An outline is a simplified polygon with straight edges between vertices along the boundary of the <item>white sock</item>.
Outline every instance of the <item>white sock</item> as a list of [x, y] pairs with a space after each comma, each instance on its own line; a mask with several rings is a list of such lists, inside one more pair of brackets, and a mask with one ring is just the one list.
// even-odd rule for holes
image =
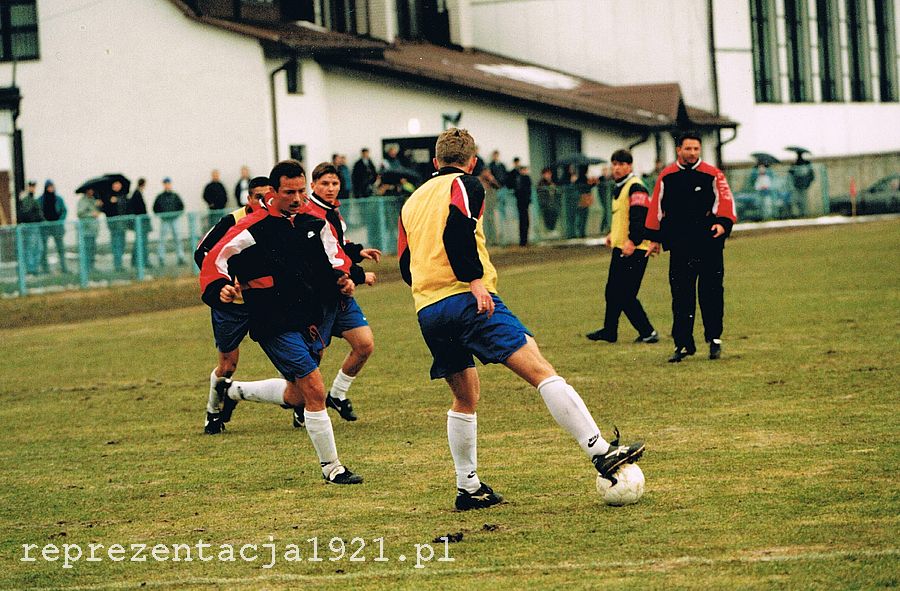
[[234, 381], [228, 392], [228, 396], [234, 400], [244, 400], [269, 403], [280, 405], [284, 404], [284, 395], [287, 385], [286, 379], [278, 378], [249, 382], [244, 382]]
[[207, 413], [219, 413], [218, 400], [218, 396], [215, 389], [215, 386], [218, 380], [226, 378], [219, 378], [216, 374], [216, 368], [214, 368], [210, 376], [210, 387], [207, 406]]
[[323, 474], [327, 476], [333, 469], [340, 465], [337, 452], [331, 420], [326, 410], [312, 412], [304, 409], [304, 415], [307, 432], [316, 451]]
[[463, 489], [471, 493], [475, 492], [480, 488], [481, 484], [476, 472], [477, 468], [477, 415], [461, 413], [450, 410], [447, 414], [447, 429], [449, 445], [455, 467], [457, 488]]
[[339, 369], [332, 383], [330, 390], [330, 395], [341, 400], [345, 400], [347, 396], [347, 393], [355, 377], [349, 376]]
[[606, 452], [609, 448], [608, 442], [601, 437], [600, 431], [583, 401], [576, 391], [560, 376], [553, 376], [542, 381], [538, 386], [538, 390], [550, 412], [559, 425], [571, 434], [589, 457]]

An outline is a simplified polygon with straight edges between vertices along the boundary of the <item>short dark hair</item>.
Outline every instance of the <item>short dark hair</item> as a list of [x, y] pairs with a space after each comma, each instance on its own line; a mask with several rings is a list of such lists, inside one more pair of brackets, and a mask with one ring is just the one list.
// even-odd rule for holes
[[615, 162], [627, 164], [633, 164], [633, 157], [630, 151], [626, 149], [619, 149], [612, 153], [611, 158], [610, 157], [611, 162]]
[[681, 147], [684, 141], [690, 139], [696, 140], [702, 144], [702, 139], [697, 131], [689, 130], [681, 133], [677, 138], [675, 143], [676, 147]]
[[271, 185], [270, 178], [263, 176], [257, 176], [250, 181], [248, 186], [248, 190], [251, 190], [255, 188], [263, 187]]
[[337, 176], [340, 181], [340, 176], [338, 172], [337, 168], [334, 164], [327, 162], [322, 162], [315, 167], [312, 172], [311, 175], [312, 180], [315, 181], [328, 174], [333, 174]]
[[137, 184], [138, 187], [142, 187], [146, 185], [146, 179], [142, 177], [138, 179]]
[[280, 187], [280, 182], [282, 177], [291, 178], [305, 177], [305, 171], [302, 165], [299, 161], [293, 159], [289, 159], [278, 162], [272, 169], [269, 176], [270, 184], [276, 192]]

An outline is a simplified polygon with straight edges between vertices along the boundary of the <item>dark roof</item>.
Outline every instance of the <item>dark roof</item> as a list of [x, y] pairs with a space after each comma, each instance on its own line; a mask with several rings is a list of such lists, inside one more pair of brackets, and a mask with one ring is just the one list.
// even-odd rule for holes
[[693, 126], [711, 128], [736, 127], [737, 123], [701, 109], [685, 106], [678, 83], [617, 86], [611, 86], [546, 68], [477, 50], [462, 51], [423, 43], [401, 42], [388, 47], [381, 56], [353, 57], [346, 59], [319, 59], [324, 63], [406, 79], [418, 84], [448, 86], [473, 93], [522, 101], [538, 108], [550, 106], [577, 115], [600, 119], [610, 123], [659, 130]]
[[183, 0], [170, 0], [185, 16], [195, 21], [235, 33], [255, 38], [268, 45], [281, 47], [297, 54], [315, 56], [333, 55], [341, 57], [379, 55], [387, 45], [386, 43], [357, 36], [327, 30], [310, 23], [295, 24], [291, 23], [263, 23], [241, 22], [207, 16], [197, 12]]
[[192, 20], [258, 39], [266, 46], [295, 54], [312, 56], [325, 65], [335, 66], [407, 80], [413, 83], [446, 89], [450, 86], [461, 92], [524, 103], [537, 109], [547, 108], [620, 126], [624, 125], [645, 130], [664, 130], [689, 127], [706, 128], [737, 127], [736, 122], [701, 109], [685, 106], [678, 83], [612, 86], [528, 63], [477, 50], [459, 50], [423, 43], [399, 42], [391, 45], [375, 40], [326, 30], [311, 24], [238, 22], [200, 15], [183, 0], [169, 0]]

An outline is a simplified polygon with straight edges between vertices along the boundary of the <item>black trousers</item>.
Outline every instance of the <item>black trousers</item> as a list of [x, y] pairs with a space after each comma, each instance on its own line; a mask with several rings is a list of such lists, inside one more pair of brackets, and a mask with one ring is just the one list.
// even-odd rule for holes
[[605, 293], [606, 307], [604, 323], [604, 330], [608, 335], [617, 336], [620, 313], [624, 313], [641, 337], [649, 336], [654, 330], [637, 296], [648, 264], [648, 258], [643, 250], [637, 250], [629, 257], [622, 256], [622, 251], [618, 248], [613, 248]]
[[517, 202], [517, 206], [519, 221], [519, 246], [526, 246], [528, 243], [528, 238], [530, 222], [529, 209], [530, 203]]
[[724, 270], [723, 249], [716, 245], [707, 248], [691, 247], [674, 248], [670, 252], [669, 280], [672, 298], [673, 324], [672, 333], [676, 347], [696, 348], [693, 335], [697, 298], [698, 294], [706, 342], [720, 338], [723, 330], [724, 300], [724, 290], [723, 286]]

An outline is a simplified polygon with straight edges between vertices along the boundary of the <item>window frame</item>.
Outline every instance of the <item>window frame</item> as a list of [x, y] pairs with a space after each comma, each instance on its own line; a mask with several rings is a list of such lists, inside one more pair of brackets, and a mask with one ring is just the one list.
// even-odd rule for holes
[[751, 33], [755, 89], [755, 98], [757, 103], [776, 103], [781, 102], [781, 83], [779, 70], [776, 19], [776, 13], [774, 0], [750, 0], [751, 26]]
[[[40, 59], [40, 45], [37, 0], [4, 0], [0, 5], [0, 62], [28, 61]], [[34, 34], [34, 54], [20, 55], [13, 55], [13, 40], [16, 35]], [[13, 6], [32, 6], [34, 11], [34, 23], [27, 25], [13, 25], [11, 15]]]

